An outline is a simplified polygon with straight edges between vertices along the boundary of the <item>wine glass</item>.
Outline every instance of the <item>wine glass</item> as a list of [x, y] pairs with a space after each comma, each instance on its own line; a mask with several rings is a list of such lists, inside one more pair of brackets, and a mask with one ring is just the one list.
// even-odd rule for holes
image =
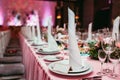
[[102, 50], [98, 50], [98, 58], [101, 63], [101, 68], [100, 72], [99, 72], [96, 74], [103, 76], [101, 75], [105, 75], [105, 72], [103, 70], [103, 65], [105, 61], [107, 56], [105, 52], [101, 49]]
[[118, 51], [114, 51], [116, 52], [111, 53], [109, 56], [110, 61], [113, 63], [113, 68], [112, 72], [109, 76], [113, 78], [117, 78], [118, 76], [118, 74], [116, 74], [115, 69], [116, 66], [119, 62], [120, 56]]
[[106, 73], [110, 73], [111, 71], [108, 66], [109, 60], [109, 55], [113, 52], [115, 51], [115, 40], [111, 37], [112, 36], [108, 34], [104, 34], [102, 42], [101, 41], [102, 48], [107, 55], [107, 68], [105, 69]]

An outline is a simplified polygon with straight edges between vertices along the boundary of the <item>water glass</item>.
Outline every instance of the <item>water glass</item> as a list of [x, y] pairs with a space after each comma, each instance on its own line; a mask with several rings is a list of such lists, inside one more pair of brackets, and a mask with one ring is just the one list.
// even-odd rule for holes
[[[114, 52], [116, 47], [115, 44], [115, 40], [107, 34], [106, 36], [105, 34], [105, 38], [104, 36], [102, 43], [101, 41], [102, 48], [107, 55], [107, 62], [106, 62], [108, 65], [109, 61], [109, 55]], [[107, 64], [106, 73], [111, 73], [111, 70], [109, 68]]]
[[119, 62], [120, 56], [118, 51], [114, 51], [116, 52], [111, 53], [109, 56], [110, 61], [113, 63], [113, 68], [112, 72], [109, 76], [113, 78], [118, 78], [118, 74], [116, 74], [115, 70], [116, 66]]
[[99, 72], [96, 74], [103, 76], [101, 75], [105, 75], [105, 72], [103, 70], [103, 65], [105, 61], [107, 56], [105, 52], [102, 50], [98, 50], [98, 58], [101, 63], [101, 68], [100, 72]]

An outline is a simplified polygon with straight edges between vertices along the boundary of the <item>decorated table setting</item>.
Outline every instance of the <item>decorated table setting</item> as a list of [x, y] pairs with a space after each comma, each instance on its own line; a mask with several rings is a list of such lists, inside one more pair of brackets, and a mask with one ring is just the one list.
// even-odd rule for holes
[[[83, 52], [85, 52], [86, 49], [88, 53], [88, 47], [82, 47], [84, 48], [77, 47], [82, 44], [80, 43], [79, 45], [78, 42], [76, 39], [75, 30], [75, 21], [74, 17], [75, 17], [74, 13], [69, 7], [68, 9], [68, 43], [67, 49], [61, 48], [60, 49], [56, 42], [54, 38], [51, 33], [51, 17], [49, 18], [48, 23], [48, 42], [47, 44], [37, 45], [33, 45], [29, 43], [32, 50], [36, 59], [39, 64], [40, 65], [36, 66], [40, 68], [35, 72], [33, 73], [36, 73], [40, 79], [36, 79], [39, 80], [120, 80], [120, 79], [118, 76], [117, 78], [109, 77], [109, 75], [107, 74], [103, 75], [99, 75], [97, 74], [100, 70], [101, 72], [101, 61], [96, 60], [92, 59], [91, 58], [91, 52], [90, 54], [90, 58], [89, 55], [85, 56]], [[116, 68], [117, 72], [117, 74], [120, 74], [120, 64], [117, 64]], [[109, 65], [112, 70], [113, 65], [111, 65], [111, 63], [106, 64]], [[81, 50], [82, 54], [80, 56], [80, 52]], [[44, 77], [44, 79], [41, 79], [41, 77]], [[84, 49], [83, 51], [82, 53], [82, 49]], [[89, 46], [91, 45], [89, 44], [88, 44]], [[44, 76], [41, 75], [45, 74], [44, 75]], [[106, 66], [105, 64], [104, 66]], [[97, 56], [98, 58], [98, 55]], [[102, 67], [103, 69], [103, 66]]]
[[[68, 50], [63, 50], [65, 49], [60, 50], [54, 38], [51, 34], [51, 17], [49, 18], [48, 27], [48, 41], [47, 45], [37, 46], [38, 47], [31, 45], [34, 50], [38, 55], [38, 60], [39, 60], [41, 65], [45, 64], [47, 64], [43, 67], [47, 69], [44, 70], [48, 70], [46, 72], [51, 75], [55, 74], [54, 73], [58, 75], [62, 76], [66, 79], [70, 79], [70, 77], [74, 77], [71, 79], [78, 79], [76, 78], [80, 79], [80, 76], [84, 75], [88, 75], [88, 74], [92, 73], [93, 69], [93, 67], [88, 63], [84, 64], [81, 59], [79, 50], [77, 40], [76, 40], [74, 20], [74, 15], [71, 11], [72, 10], [68, 9], [70, 13], [69, 16], [73, 16], [73, 17], [69, 17], [70, 19], [69, 24], [70, 22], [69, 26], [69, 30], [68, 28], [69, 34], [68, 33], [69, 37], [68, 42], [69, 47]], [[50, 74], [51, 73], [53, 74]], [[75, 77], [76, 76], [78, 77]]]

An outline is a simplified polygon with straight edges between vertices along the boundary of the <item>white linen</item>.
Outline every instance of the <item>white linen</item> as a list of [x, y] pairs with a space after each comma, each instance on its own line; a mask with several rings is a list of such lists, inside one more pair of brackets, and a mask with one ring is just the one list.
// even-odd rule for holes
[[89, 23], [88, 30], [88, 36], [87, 41], [93, 40], [92, 39], [92, 23]]
[[32, 31], [31, 26], [26, 26], [27, 30], [28, 38], [30, 40], [32, 40]]
[[30, 17], [30, 22], [31, 20], [30, 24], [32, 27], [33, 38], [34, 36], [33, 40], [34, 38], [34, 43], [37, 44], [41, 44], [39, 45], [43, 44], [47, 44], [46, 43], [42, 41], [41, 36], [41, 32], [40, 28], [39, 19], [38, 13], [39, 12], [35, 11], [35, 14], [31, 14]]
[[119, 38], [119, 27], [120, 17], [119, 16], [114, 20], [113, 24], [113, 28], [112, 35], [113, 39], [117, 40], [116, 39], [118, 40]]
[[36, 44], [37, 42], [36, 38], [37, 39], [36, 37], [35, 26], [32, 26], [32, 37], [34, 41], [33, 43]]
[[73, 71], [76, 70], [74, 71], [78, 70], [78, 72], [81, 66], [81, 60], [80, 53], [77, 42], [75, 32], [75, 17], [74, 12], [70, 9], [68, 7], [68, 32], [69, 40], [68, 38], [69, 52], [70, 52], [69, 55], [69, 64]]
[[37, 32], [37, 42], [38, 44], [42, 44], [46, 43], [42, 41], [41, 36], [41, 32], [40, 28], [39, 19], [38, 12], [36, 11], [35, 10], [36, 20]]
[[59, 50], [58, 47], [58, 46], [54, 38], [51, 33], [51, 17], [52, 19], [51, 15], [48, 21], [48, 49], [53, 50], [51, 51], [55, 51]]
[[37, 26], [37, 44], [44, 44], [46, 43], [42, 41], [41, 37], [40, 26]]

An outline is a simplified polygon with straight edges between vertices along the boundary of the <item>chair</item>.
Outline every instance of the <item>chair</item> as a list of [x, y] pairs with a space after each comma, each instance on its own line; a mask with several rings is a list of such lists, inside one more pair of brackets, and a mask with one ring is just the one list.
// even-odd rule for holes
[[15, 64], [0, 64], [0, 80], [21, 80], [19, 79], [23, 80], [21, 79], [25, 80], [24, 77], [25, 70], [24, 69], [24, 65], [21, 63], [17, 63]]
[[9, 45], [5, 47], [5, 51], [2, 58], [1, 56], [0, 59], [0, 80], [25, 80], [24, 76], [25, 70], [24, 65], [22, 63], [22, 52], [20, 47], [19, 40], [18, 38], [11, 38], [9, 42], [10, 43], [6, 45]]
[[21, 76], [6, 76], [4, 77], [0, 77], [0, 80], [24, 80], [26, 79]]
[[22, 61], [22, 57], [20, 56], [13, 56], [9, 57], [4, 57], [0, 58], [0, 64], [10, 64], [17, 63], [21, 63]]

